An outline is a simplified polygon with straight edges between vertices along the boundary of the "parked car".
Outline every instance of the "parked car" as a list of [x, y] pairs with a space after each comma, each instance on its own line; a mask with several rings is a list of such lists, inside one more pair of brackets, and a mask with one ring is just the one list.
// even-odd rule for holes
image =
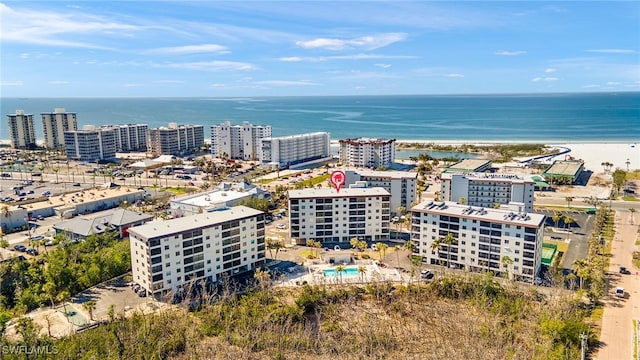
[[36, 249], [32, 248], [28, 248], [25, 252], [33, 256], [37, 256], [39, 253]]
[[627, 267], [622, 266], [619, 268], [619, 272], [622, 274], [628, 275], [632, 273], [626, 268]]
[[31, 239], [32, 241], [36, 241], [43, 240], [45, 237], [42, 235], [34, 235], [36, 236], [32, 236]]
[[42, 192], [42, 196], [49, 196], [51, 195], [51, 191], [47, 191], [49, 190]]
[[617, 287], [615, 291], [615, 295], [620, 298], [624, 298], [625, 296], [625, 292], [624, 288], [621, 287]]
[[54, 244], [54, 240], [52, 239], [50, 239], [44, 242], [44, 246], [53, 246]]
[[14, 246], [14, 250], [22, 252], [25, 252], [27, 250], [26, 246], [19, 244]]
[[78, 187], [81, 186], [81, 184], [77, 182], [72, 185]]
[[286, 229], [286, 225], [279, 223], [281, 224], [276, 224], [275, 228], [276, 227], [278, 229]]

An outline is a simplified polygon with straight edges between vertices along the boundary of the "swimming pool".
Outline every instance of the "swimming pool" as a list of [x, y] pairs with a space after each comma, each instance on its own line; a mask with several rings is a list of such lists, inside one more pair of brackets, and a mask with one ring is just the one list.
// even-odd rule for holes
[[[354, 267], [347, 267], [346, 266], [345, 271], [341, 272], [342, 277], [352, 277], [359, 276], [359, 273], [358, 268]], [[340, 276], [337, 270], [335, 269], [327, 269], [323, 270], [323, 276], [326, 277], [336, 277]]]

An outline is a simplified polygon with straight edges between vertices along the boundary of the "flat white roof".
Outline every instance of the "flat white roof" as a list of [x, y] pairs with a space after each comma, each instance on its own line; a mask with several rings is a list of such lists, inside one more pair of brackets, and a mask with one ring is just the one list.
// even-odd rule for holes
[[335, 188], [328, 188], [316, 189], [310, 188], [299, 190], [288, 190], [289, 198], [336, 198], [353, 197], [385, 196], [390, 196], [390, 193], [383, 188], [379, 187], [372, 187], [370, 188], [341, 188], [340, 192], [338, 193]]
[[393, 179], [417, 178], [418, 175], [417, 172], [401, 171], [378, 171], [367, 169], [357, 169], [353, 170], [350, 170], [362, 176], [369, 177], [385, 177]]
[[530, 227], [542, 227], [546, 215], [534, 213], [519, 213], [516, 211], [505, 209], [484, 208], [475, 206], [471, 206], [448, 201], [442, 202], [426, 201], [414, 207], [410, 210], [426, 213], [467, 218], [500, 223], [504, 223]]
[[495, 181], [522, 182], [529, 182], [534, 183], [535, 181], [531, 175], [527, 174], [501, 173], [485, 173], [472, 172], [468, 173], [442, 173], [441, 176], [442, 180], [450, 179], [454, 176], [463, 176], [468, 178], [472, 180]]
[[255, 192], [249, 191], [241, 192], [233, 190], [215, 190], [204, 193], [177, 198], [171, 201], [173, 203], [202, 207], [204, 208], [231, 201], [239, 200], [248, 196], [252, 196]]
[[222, 223], [233, 220], [256, 216], [264, 212], [243, 206], [237, 206], [229, 209], [218, 211], [192, 215], [168, 220], [155, 220], [142, 225], [129, 228], [129, 232], [146, 239], [163, 236]]

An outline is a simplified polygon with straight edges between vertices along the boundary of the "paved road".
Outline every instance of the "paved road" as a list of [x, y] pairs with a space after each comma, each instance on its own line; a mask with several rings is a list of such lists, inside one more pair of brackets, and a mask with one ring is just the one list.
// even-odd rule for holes
[[[638, 248], [635, 243], [638, 232], [638, 220], [639, 216], [635, 215], [635, 224], [631, 223], [631, 213], [627, 211], [623, 212], [619, 211], [616, 215], [616, 233], [613, 244], [609, 272], [609, 291], [604, 300], [605, 305], [602, 326], [602, 331], [600, 339], [602, 346], [593, 358], [600, 360], [624, 360], [632, 358], [632, 342], [633, 334], [632, 319], [640, 319], [640, 276], [637, 269], [631, 267], [632, 257], [632, 252]], [[617, 286], [623, 287], [627, 293], [625, 298], [618, 298], [613, 294]], [[619, 266], [625, 266], [633, 271], [631, 275], [623, 275], [619, 273]]]

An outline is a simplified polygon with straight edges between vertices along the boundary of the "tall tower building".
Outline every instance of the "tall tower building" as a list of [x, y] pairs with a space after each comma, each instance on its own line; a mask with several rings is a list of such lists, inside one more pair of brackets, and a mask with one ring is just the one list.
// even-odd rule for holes
[[36, 142], [33, 121], [33, 114], [24, 114], [24, 110], [16, 110], [15, 114], [8, 114], [8, 127], [12, 148], [24, 148], [28, 149], [36, 147]]
[[50, 149], [57, 148], [64, 146], [65, 142], [64, 132], [69, 131], [77, 131], [77, 120], [76, 113], [72, 113], [66, 112], [64, 108], [57, 108], [51, 113], [41, 113], [43, 127], [44, 141], [45, 147]]
[[233, 125], [228, 121], [217, 125], [211, 126], [211, 154], [217, 157], [222, 157], [225, 155], [232, 159], [253, 160], [259, 160], [261, 145], [260, 140], [264, 138], [270, 138], [272, 131], [271, 126], [255, 125], [245, 121], [240, 125]]

